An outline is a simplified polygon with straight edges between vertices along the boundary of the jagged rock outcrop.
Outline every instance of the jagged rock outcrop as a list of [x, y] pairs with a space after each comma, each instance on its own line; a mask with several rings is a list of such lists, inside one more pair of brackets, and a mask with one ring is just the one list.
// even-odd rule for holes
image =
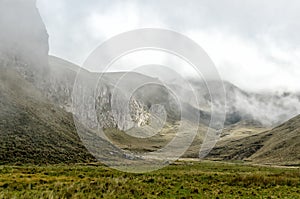
[[[133, 96], [127, 96], [123, 89], [114, 84], [122, 77], [123, 73], [108, 73], [103, 75], [100, 82], [98, 81], [101, 74], [87, 71], [71, 63], [55, 57], [49, 57], [49, 64], [51, 77], [49, 86], [43, 91], [51, 101], [68, 111], [73, 113], [81, 118], [87, 126], [93, 129], [99, 127], [98, 124], [103, 128], [117, 128], [121, 130], [127, 130], [133, 127], [142, 126], [149, 124], [153, 120], [153, 116], [158, 119], [160, 108], [155, 108], [155, 104], [165, 104], [165, 106], [168, 118], [172, 120], [178, 120], [180, 115], [177, 104], [174, 99], [165, 88], [157, 86], [149, 86], [145, 88], [138, 89], [138, 92], [130, 94]], [[145, 82], [152, 81], [154, 82], [159, 80], [136, 73], [130, 73], [128, 77], [124, 79], [126, 86], [135, 85], [140, 85]], [[86, 98], [76, 105], [76, 95], [73, 91], [73, 87], [76, 81], [82, 81], [77, 86], [78, 95]], [[80, 77], [77, 77], [77, 73], [80, 69]], [[76, 107], [72, 107], [74, 102]], [[98, 85], [94, 86], [97, 81]], [[125, 103], [129, 100], [129, 104]]]
[[[129, 117], [116, 109], [112, 110], [112, 103], [111, 99], [113, 92], [115, 89], [112, 82], [117, 78], [107, 75], [104, 81], [99, 82], [97, 87], [93, 86], [101, 74], [86, 71], [71, 63], [55, 57], [49, 57], [49, 64], [51, 77], [49, 86], [43, 91], [49, 100], [68, 111], [77, 115], [82, 118], [85, 124], [92, 129], [97, 127], [98, 121], [101, 128], [113, 128], [117, 127], [120, 129], [126, 129], [133, 125]], [[76, 105], [76, 99], [71, 99], [77, 96], [72, 96], [77, 74], [80, 69], [81, 78], [83, 78], [82, 85], [77, 83], [77, 88], [85, 98], [83, 102], [78, 104], [72, 108], [74, 102]], [[121, 98], [124, 97], [121, 91], [115, 93]], [[98, 88], [95, 90], [92, 88]]]

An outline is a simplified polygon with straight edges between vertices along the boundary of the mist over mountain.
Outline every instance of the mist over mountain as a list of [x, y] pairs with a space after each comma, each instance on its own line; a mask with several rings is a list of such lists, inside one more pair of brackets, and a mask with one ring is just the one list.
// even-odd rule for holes
[[[260, 92], [244, 90], [228, 81], [222, 81], [224, 88], [220, 88], [219, 80], [209, 79], [205, 80], [200, 77], [197, 79], [193, 77], [182, 77], [166, 67], [162, 67], [154, 65], [150, 68], [156, 69], [154, 70], [148, 69], [148, 67], [142, 67], [136, 70], [143, 74], [154, 78], [158, 78], [162, 82], [178, 93], [180, 98], [186, 103], [197, 109], [210, 113], [211, 112], [212, 104], [220, 111], [222, 111], [222, 96], [221, 98], [222, 89], [224, 89], [226, 93], [226, 112], [227, 114], [226, 125], [233, 124], [245, 120], [252, 120], [257, 122], [266, 127], [272, 127], [280, 124], [299, 114], [300, 114], [300, 93], [270, 91]], [[207, 86], [209, 83], [211, 90], [209, 91]], [[211, 98], [215, 95], [214, 99]]]
[[233, 85], [225, 81], [227, 112], [228, 117], [232, 117], [232, 120], [238, 120], [236, 121], [245, 120], [253, 120], [259, 122], [264, 126], [269, 127], [278, 125], [282, 123], [299, 114], [300, 114], [300, 103], [299, 96], [293, 93], [287, 94], [271, 93], [260, 93], [250, 92], [244, 91]]
[[0, 25], [1, 29], [0, 34], [0, 60], [2, 64], [2, 67], [14, 67], [30, 81], [36, 81], [39, 85], [42, 80], [47, 72], [49, 44], [48, 43], [48, 34], [45, 26], [36, 7], [36, 0], [2, 0], [0, 3]]
[[0, 106], [0, 134], [1, 140], [0, 163], [32, 163], [39, 164], [52, 163], [93, 161], [93, 158], [84, 147], [75, 131], [72, 115], [49, 101], [41, 90], [46, 87], [48, 69], [48, 35], [45, 26], [40, 17], [34, 1], [10, 0], [5, 0], [0, 2], [0, 25], [1, 29], [0, 34]]
[[[113, 139], [121, 148], [130, 150], [134, 153], [142, 151], [152, 152], [160, 148], [173, 139], [183, 112], [187, 114], [186, 120], [187, 128], [183, 135], [188, 135], [192, 129], [197, 128], [198, 133], [190, 151], [186, 156], [191, 157], [199, 157], [199, 148], [207, 132], [212, 113], [211, 108], [213, 102], [217, 109], [221, 107], [221, 89], [226, 89], [226, 113], [225, 128], [223, 136], [230, 139], [223, 143], [230, 144], [233, 138], [238, 145], [245, 145], [247, 153], [246, 157], [252, 156], [263, 161], [264, 157], [274, 157], [268, 155], [274, 148], [268, 148], [272, 141], [277, 142], [277, 138], [269, 139], [273, 131], [266, 134], [262, 132], [300, 114], [300, 93], [261, 93], [247, 92], [228, 82], [224, 82], [224, 88], [219, 88], [213, 80], [206, 82], [189, 78], [188, 82], [193, 89], [175, 78], [170, 79], [166, 82], [166, 86], [157, 86], [164, 81], [159, 75], [135, 72], [94, 73], [90, 72], [62, 59], [48, 55], [49, 46], [47, 30], [40, 17], [34, 1], [10, 0], [2, 0], [0, 4], [0, 23], [1, 27], [0, 38], [0, 63], [1, 77], [0, 92], [0, 126], [1, 146], [0, 163], [10, 163], [22, 161], [32, 163], [42, 162], [47, 163], [86, 161], [94, 161], [93, 154], [98, 160], [109, 154], [116, 154], [117, 158], [126, 158], [122, 152], [111, 144], [103, 140], [97, 133], [99, 127], [105, 129], [107, 136]], [[284, 130], [279, 127], [275, 129], [279, 136], [290, 135], [289, 142], [295, 138], [293, 151], [298, 150], [298, 118], [284, 124]], [[221, 157], [225, 151], [227, 159], [236, 157], [222, 145], [217, 150], [213, 155]], [[127, 129], [131, 131], [132, 135], [150, 136], [155, 130], [160, 132], [152, 138], [142, 141], [126, 134]], [[153, 84], [136, 88], [137, 85], [143, 85], [151, 81]], [[211, 84], [213, 89], [208, 91], [206, 83]], [[260, 149], [263, 150], [256, 156], [252, 155]], [[173, 89], [178, 96], [174, 95], [168, 88]], [[155, 70], [156, 74], [169, 75], [160, 72]], [[215, 101], [211, 101], [211, 95], [216, 97]], [[286, 145], [280, 144], [283, 148], [287, 149]], [[79, 122], [76, 127], [74, 120]], [[256, 146], [257, 138], [260, 145]], [[200, 121], [196, 120], [200, 114]], [[180, 145], [185, 145], [184, 140]], [[294, 158], [299, 158], [293, 154]], [[198, 98], [197, 102], [194, 96]]]
[[[46, 90], [45, 94], [60, 105], [70, 112], [71, 104], [71, 94], [77, 71], [79, 67], [74, 65], [67, 69], [60, 67], [58, 63], [48, 67], [48, 52], [49, 48], [47, 31], [36, 7], [36, 0], [29, 1], [15, 0], [13, 1], [5, 0], [1, 2], [1, 14], [0, 23], [5, 31], [1, 31], [0, 36], [0, 40], [2, 44], [0, 48], [1, 57], [1, 61], [5, 67], [10, 63], [27, 79], [34, 81], [35, 79], [37, 85], [46, 84], [40, 87], [44, 90]], [[232, 124], [244, 120], [254, 120], [261, 123], [264, 126], [273, 126], [281, 123], [300, 113], [300, 94], [286, 93], [281, 94], [271, 93], [256, 93], [243, 91], [234, 85], [228, 82], [224, 82], [227, 104], [226, 108], [227, 114], [226, 124]], [[192, 79], [190, 82], [196, 92], [200, 106], [194, 101], [193, 92], [188, 88], [181, 84], [175, 79], [169, 78], [171, 83], [166, 83], [171, 87], [183, 94], [185, 96], [191, 96], [184, 98], [193, 100], [186, 102], [195, 108], [209, 113], [211, 106], [210, 94], [204, 82]], [[162, 74], [158, 71], [156, 73], [165, 76], [169, 74]], [[91, 72], [91, 76], [97, 76], [97, 74]], [[212, 92], [217, 92], [219, 88], [215, 88]], [[65, 62], [66, 65], [73, 65]]]
[[[263, 93], [259, 92], [250, 92], [241, 89], [229, 82], [225, 81], [223, 83], [226, 94], [226, 102], [227, 124], [231, 124], [239, 122], [243, 120], [252, 120], [261, 123], [261, 125], [268, 127], [275, 126], [282, 123], [299, 114], [300, 114], [300, 95], [297, 93], [291, 93], [287, 92], [283, 93], [273, 92], [267, 92]], [[212, 103], [214, 103], [218, 108], [218, 98], [213, 102], [211, 101], [211, 94], [218, 96], [218, 92], [219, 88], [212, 86], [213, 89], [209, 91], [206, 84], [214, 85], [214, 80], [210, 80], [206, 82], [193, 79], [190, 82], [195, 92], [194, 92], [187, 88], [182, 88], [182, 84], [178, 85], [173, 80], [171, 86], [172, 88], [181, 90], [182, 95], [188, 96], [187, 99], [195, 99], [192, 97], [195, 93], [198, 99], [198, 103], [194, 100], [188, 102], [202, 110], [208, 111], [209, 113]]]

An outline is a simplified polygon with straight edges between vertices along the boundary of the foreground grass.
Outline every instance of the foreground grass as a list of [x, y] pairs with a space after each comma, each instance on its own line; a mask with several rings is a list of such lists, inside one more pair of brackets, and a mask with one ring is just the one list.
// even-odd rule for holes
[[200, 163], [187, 163], [189, 162], [178, 165], [172, 165], [161, 170], [144, 174], [134, 174], [119, 172], [103, 166], [89, 165], [67, 165], [45, 166], [0, 166], [0, 198], [227, 198], [300, 198], [300, 169], [276, 168], [217, 163], [206, 162]]

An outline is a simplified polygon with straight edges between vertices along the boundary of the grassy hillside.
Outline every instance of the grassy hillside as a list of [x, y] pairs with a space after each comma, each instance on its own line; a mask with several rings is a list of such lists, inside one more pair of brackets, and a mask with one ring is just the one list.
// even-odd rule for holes
[[254, 154], [250, 158], [254, 161], [259, 163], [264, 162], [262, 163], [279, 164], [283, 164], [292, 165], [290, 164], [300, 165], [300, 115], [294, 118], [275, 128], [266, 134], [270, 137], [264, 143], [262, 147]]
[[41, 164], [45, 163], [80, 162], [92, 161], [93, 157], [90, 155], [82, 144], [76, 132], [72, 115], [57, 107], [48, 102], [35, 87], [20, 76], [15, 71], [7, 69], [1, 69], [0, 74], [0, 150], [0, 163], [34, 163]]
[[283, 165], [300, 165], [300, 115], [275, 128], [274, 129], [252, 135], [246, 136], [239, 138], [238, 137], [229, 139], [225, 136], [210, 153], [208, 158], [223, 160], [246, 160], [251, 161], [255, 163], [272, 164]]

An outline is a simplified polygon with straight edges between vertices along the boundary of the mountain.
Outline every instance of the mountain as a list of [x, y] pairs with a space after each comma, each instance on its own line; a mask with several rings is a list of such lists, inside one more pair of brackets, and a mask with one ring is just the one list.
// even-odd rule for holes
[[[127, 96], [128, 92], [136, 86], [134, 85], [141, 85], [147, 82], [159, 83], [158, 79], [153, 78], [137, 73], [124, 73], [120, 72], [112, 73], [93, 73], [83, 69], [71, 63], [56, 57], [50, 56], [49, 58], [50, 82], [43, 92], [51, 101], [68, 111], [74, 114], [85, 114], [86, 112], [93, 111], [96, 107], [97, 116], [101, 125], [106, 128], [117, 127], [121, 130], [125, 130], [134, 125], [128, 117], [130, 117], [123, 112], [123, 106], [119, 105], [129, 97], [130, 97], [131, 112], [131, 116], [136, 118], [136, 123], [145, 123], [147, 118], [150, 119], [147, 115], [149, 112], [152, 104], [166, 102], [170, 97], [165, 88], [161, 86], [152, 85], [147, 87], [147, 92], [144, 87], [139, 88], [132, 93], [132, 96]], [[89, 103], [85, 103], [90, 99], [84, 99], [80, 105], [85, 106], [81, 113], [76, 111], [82, 111], [74, 107], [71, 110], [72, 98], [75, 104], [76, 100], [76, 96], [72, 96], [73, 88], [76, 81], [81, 83], [76, 85], [84, 92], [79, 95], [87, 98], [92, 97], [96, 98], [95, 107], [91, 107]], [[167, 111], [170, 118], [176, 118], [176, 113], [170, 107]], [[113, 111], [113, 105], [117, 106], [119, 112]], [[91, 119], [87, 114], [85, 120], [90, 121]], [[122, 82], [118, 84], [118, 80], [122, 80]], [[139, 111], [139, 118], [137, 115]], [[115, 99], [116, 101], [111, 101]], [[143, 115], [145, 116], [143, 120]]]
[[[151, 117], [150, 110], [152, 105], [165, 102], [168, 98], [165, 90], [160, 87], [148, 87], [146, 90], [140, 89], [133, 94], [135, 101], [131, 101], [134, 108], [133, 115], [126, 118], [124, 112], [113, 113], [111, 97], [114, 92], [123, 100], [125, 95], [122, 90], [135, 84], [140, 85], [149, 81], [159, 83], [159, 79], [150, 77], [137, 73], [127, 73], [127, 77], [124, 77], [125, 73], [108, 73], [102, 74], [89, 72], [71, 63], [56, 57], [49, 56], [49, 68], [51, 76], [51, 84], [43, 91], [48, 99], [67, 111], [76, 115], [76, 110], [71, 108], [72, 103], [71, 101], [74, 83], [78, 77], [76, 77], [78, 70], [82, 74], [84, 82], [89, 82], [84, 90], [88, 90], [98, 79], [102, 75], [102, 79], [98, 84], [100, 85], [98, 90], [89, 94], [99, 99], [96, 104], [98, 122], [100, 122], [106, 130], [106, 134], [113, 143], [123, 149], [129, 150], [133, 152], [154, 151], [160, 148], [173, 139], [177, 129], [176, 119], [168, 122], [160, 132], [154, 137], [145, 139], [135, 138], [126, 134], [123, 130], [132, 128], [134, 123], [138, 123], [142, 127], [149, 122]], [[226, 160], [239, 159], [248, 159], [257, 152], [264, 147], [265, 143], [271, 136], [268, 132], [279, 121], [283, 122], [297, 112], [299, 101], [297, 95], [289, 93], [283, 94], [261, 94], [248, 92], [244, 91], [228, 82], [225, 82], [226, 95], [227, 99], [227, 116], [225, 126], [220, 140], [217, 145], [210, 154], [208, 158], [213, 158]], [[199, 125], [199, 131], [194, 142], [183, 157], [198, 157], [200, 146], [207, 130], [210, 117], [209, 107], [211, 102], [208, 96], [208, 92], [203, 83], [195, 81], [193, 83], [197, 89], [197, 92], [203, 103], [198, 107], [191, 101], [183, 102], [183, 108], [188, 111], [191, 116], [200, 112], [201, 117], [200, 124], [190, 123], [191, 126]], [[143, 132], [139, 131], [137, 132], [129, 131], [134, 135], [149, 135], [154, 129], [143, 128]], [[173, 83], [171, 86], [175, 89], [179, 89], [184, 90], [184, 88]], [[281, 114], [282, 118], [276, 116], [270, 112], [276, 112], [277, 109]], [[87, 106], [83, 109], [89, 112], [96, 107]], [[123, 78], [124, 86], [120, 87], [116, 83]], [[129, 122], [132, 116], [140, 121]], [[82, 113], [87, 122], [90, 120], [89, 116]], [[189, 95], [190, 90], [185, 90], [184, 94]], [[169, 116], [175, 115], [169, 109]], [[253, 161], [260, 160], [254, 156]], [[257, 115], [253, 112], [257, 110]], [[93, 130], [93, 125], [89, 127]], [[113, 118], [119, 118], [117, 121]]]
[[[55, 104], [47, 95], [47, 89], [51, 83], [52, 77], [48, 63], [48, 34], [33, 0], [28, 1], [16, 0], [4, 0], [0, 2], [0, 23], [1, 27], [0, 38], [0, 117], [0, 163], [37, 163], [35, 164], [52, 163], [87, 162], [96, 160], [85, 147], [77, 133], [77, 129], [83, 129], [86, 133], [90, 135], [87, 139], [96, 140], [100, 143], [105, 143], [108, 148], [101, 149], [111, 151], [117, 154], [119, 153], [113, 146], [98, 138], [88, 129], [80, 125], [75, 127], [73, 115]], [[58, 96], [59, 99], [64, 96]]]
[[[166, 82], [167, 86], [162, 86], [162, 81], [159, 77], [135, 72], [96, 73], [90, 72], [62, 59], [48, 55], [48, 34], [35, 5], [36, 1], [4, 0], [0, 3], [0, 24], [3, 28], [0, 34], [0, 145], [0, 163], [51, 163], [86, 162], [96, 160], [91, 154], [98, 158], [109, 160], [113, 153], [115, 160], [129, 159], [121, 149], [126, 149], [133, 153], [152, 152], [162, 148], [177, 136], [176, 133], [180, 127], [180, 119], [184, 116], [184, 126], [179, 145], [175, 147], [173, 152], [182, 147], [188, 147], [190, 134], [197, 129], [197, 134], [185, 157], [198, 157], [201, 144], [208, 129], [217, 127], [209, 127], [212, 103], [218, 108], [221, 103], [221, 94], [218, 82], [211, 81], [213, 90], [208, 91], [204, 81], [189, 80], [195, 92], [173, 79], [172, 82]], [[299, 146], [298, 127], [298, 119], [296, 118], [270, 131], [276, 125], [283, 122], [300, 113], [299, 105], [300, 99], [299, 94], [287, 93], [255, 93], [245, 91], [228, 82], [224, 82], [227, 102], [225, 128], [217, 145], [208, 157], [226, 160], [233, 159], [246, 159], [256, 162], [292, 163], [298, 160], [297, 150]], [[210, 98], [211, 91], [217, 97], [216, 101], [212, 102]], [[174, 89], [177, 95], [169, 91], [168, 87]], [[200, 105], [194, 99], [194, 94], [198, 97]], [[104, 140], [105, 136], [109, 138], [112, 143]], [[104, 134], [99, 133], [99, 129], [104, 129]], [[182, 95], [184, 100], [178, 100]], [[200, 114], [200, 121], [196, 120]]]
[[245, 160], [250, 161], [254, 163], [271, 164], [280, 165], [300, 165], [300, 115], [282, 124], [277, 127], [267, 131], [244, 137], [236, 139], [223, 140], [223, 138], [211, 152], [208, 157], [209, 159], [228, 160]]
[[[14, 70], [3, 69], [1, 80], [1, 89], [2, 97], [0, 100], [2, 104], [1, 111], [2, 131], [3, 149], [3, 154], [8, 154], [9, 151], [16, 155], [2, 155], [0, 159], [4, 162], [14, 162], [27, 160], [27, 162], [46, 162], [51, 163], [61, 162], [89, 161], [94, 159], [83, 146], [81, 141], [77, 135], [72, 116], [73, 110], [71, 104], [72, 91], [78, 70], [83, 70], [71, 63], [55, 57], [49, 57], [50, 86], [41, 91], [36, 88], [34, 84], [26, 80], [24, 77]], [[241, 120], [237, 122], [233, 122], [224, 129], [221, 140], [208, 157], [227, 160], [238, 159], [250, 159], [254, 162], [265, 162], [268, 153], [276, 150], [267, 148], [264, 150], [265, 143], [272, 142], [272, 135], [264, 125], [254, 120]], [[100, 110], [98, 114], [100, 121], [108, 124], [106, 134], [112, 141], [116, 145], [123, 149], [129, 150], [133, 152], [154, 151], [162, 147], [174, 137], [177, 128], [176, 123], [169, 122], [159, 134], [149, 139], [144, 139], [134, 138], [126, 134], [121, 130], [125, 125], [112, 120], [110, 121], [106, 118], [107, 114], [102, 113], [107, 111]], [[136, 106], [136, 111], [141, 112], [145, 112], [145, 115], [149, 114], [149, 108], [147, 103], [154, 104], [165, 98], [164, 89], [154, 87], [150, 95], [144, 95], [145, 91], [143, 89], [136, 93], [135, 97], [139, 102], [141, 106]], [[108, 73], [103, 75], [103, 80], [100, 85], [107, 87], [104, 95], [100, 88], [101, 101], [97, 101], [110, 112], [111, 105], [109, 99], [109, 93], [115, 89], [113, 86], [125, 73]], [[184, 157], [198, 157], [199, 147], [208, 128], [205, 122], [200, 124], [199, 132], [194, 142]], [[141, 83], [148, 81], [156, 81], [158, 80], [133, 72], [125, 82], [131, 84], [137, 81]], [[88, 72], [84, 70], [83, 73], [91, 82], [95, 82], [100, 74]], [[186, 107], [189, 112], [200, 111], [190, 104], [186, 103]], [[17, 113], [30, 120], [26, 119], [25, 124], [23, 118], [16, 117], [12, 118], [13, 113]], [[286, 134], [289, 135], [290, 124], [285, 124]], [[42, 136], [39, 132], [42, 127], [48, 127], [43, 130]], [[261, 148], [261, 155], [255, 156]], [[109, 150], [116, 152], [117, 150], [112, 147]], [[159, 98], [148, 98], [151, 96], [159, 96]], [[139, 121], [141, 125], [148, 120]], [[278, 160], [277, 164], [281, 164], [283, 160]], [[147, 134], [147, 129], [143, 132], [137, 132]], [[295, 144], [300, 143], [295, 138]], [[107, 107], [102, 104], [108, 102]], [[41, 126], [35, 124], [39, 121]], [[36, 150], [30, 149], [32, 145]], [[15, 159], [10, 159], [7, 157], [15, 157]], [[26, 132], [25, 136], [20, 132]], [[24, 139], [23, 143], [18, 141]], [[283, 152], [287, 147], [282, 148]], [[189, 125], [199, 125], [191, 123]], [[52, 144], [42, 144], [51, 142]], [[44, 155], [49, 153], [53, 155]], [[33, 117], [32, 113], [36, 113]], [[62, 118], [64, 122], [60, 122]]]
[[94, 161], [94, 159], [83, 145], [76, 131], [72, 115], [48, 100], [42, 92], [49, 81], [48, 76], [49, 67], [48, 64], [48, 33], [36, 7], [34, 0], [27, 1], [19, 0], [2, 0], [0, 3], [0, 69], [0, 152], [0, 163], [34, 163], [38, 164], [49, 163], [79, 162]]

